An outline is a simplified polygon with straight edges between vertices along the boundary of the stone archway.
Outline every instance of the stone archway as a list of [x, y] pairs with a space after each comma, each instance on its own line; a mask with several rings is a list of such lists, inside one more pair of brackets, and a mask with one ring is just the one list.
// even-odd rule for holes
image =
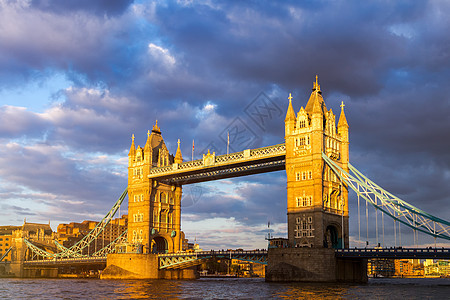
[[328, 248], [333, 248], [335, 249], [342, 248], [342, 238], [340, 238], [339, 234], [339, 230], [336, 226], [332, 225], [328, 225], [326, 229], [325, 238], [326, 244]]
[[163, 237], [159, 236], [152, 239], [152, 253], [167, 253], [169, 249], [168, 247], [168, 243], [166, 239]]

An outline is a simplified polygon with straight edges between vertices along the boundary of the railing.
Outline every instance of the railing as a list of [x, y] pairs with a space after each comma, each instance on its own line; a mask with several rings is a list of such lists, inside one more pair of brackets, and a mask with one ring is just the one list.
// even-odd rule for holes
[[195, 170], [200, 169], [205, 167], [218, 166], [222, 166], [228, 164], [238, 163], [249, 160], [255, 160], [259, 159], [268, 158], [275, 156], [285, 155], [286, 151], [286, 147], [285, 144], [279, 144], [275, 145], [261, 148], [251, 149], [229, 154], [214, 156], [214, 162], [210, 165], [204, 166], [204, 160], [202, 159], [186, 162], [181, 163], [177, 165], [175, 164], [169, 166], [154, 168], [150, 169], [149, 173], [149, 177], [157, 177], [157, 175], [161, 175], [180, 172], [190, 170], [190, 169]]
[[49, 265], [73, 263], [101, 263], [105, 262], [106, 264], [106, 256], [98, 256], [94, 257], [87, 257], [65, 258], [57, 258], [49, 259], [37, 260], [33, 260], [25, 261], [24, 263], [28, 265]]
[[158, 254], [159, 262], [159, 269], [180, 269], [190, 267], [197, 264], [201, 263], [202, 260], [208, 259], [214, 257], [226, 258], [231, 259], [236, 259], [244, 261], [248, 261], [261, 264], [267, 264], [267, 250], [238, 251], [237, 250], [225, 251], [217, 251], [213, 250], [209, 251], [189, 252], [172, 253], [168, 254]]
[[212, 250], [208, 251], [186, 252], [172, 253], [158, 254], [158, 257], [165, 257], [186, 256], [195, 256], [212, 255], [216, 256], [221, 255], [250, 255], [254, 254], [267, 255], [267, 250], [230, 250], [232, 251], [224, 250]]
[[398, 247], [394, 248], [359, 248], [337, 249], [335, 251], [337, 257], [350, 257], [373, 258], [390, 258], [394, 259], [407, 258], [445, 258], [450, 259], [450, 248], [405, 248]]

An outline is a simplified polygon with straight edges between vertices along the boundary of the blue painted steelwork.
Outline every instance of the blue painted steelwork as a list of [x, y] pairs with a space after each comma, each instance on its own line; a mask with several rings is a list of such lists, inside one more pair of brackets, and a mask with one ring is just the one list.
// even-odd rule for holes
[[347, 249], [335, 249], [336, 257], [349, 258], [353, 258], [357, 257], [362, 258], [379, 258], [402, 259], [450, 259], [450, 248], [379, 248], [351, 248]]
[[39, 256], [49, 258], [64, 258], [83, 257], [87, 256], [82, 254], [82, 250], [89, 246], [99, 235], [99, 234], [103, 232], [105, 228], [110, 222], [121, 205], [127, 194], [127, 188], [126, 188], [110, 210], [102, 220], [97, 224], [95, 228], [90, 231], [87, 235], [74, 245], [69, 248], [64, 247], [55, 241], [55, 243], [62, 252], [55, 253], [51, 253], [34, 246], [31, 242], [26, 239], [24, 241], [28, 248], [34, 253]]
[[332, 159], [328, 158], [326, 154], [322, 153], [323, 159], [343, 182], [347, 185], [366, 201], [392, 218], [413, 229], [434, 237], [450, 240], [450, 222], [439, 218], [425, 212], [402, 200], [383, 189], [365, 176], [349, 163], [349, 173], [344, 170], [339, 166]]
[[237, 251], [233, 250], [229, 251], [216, 251], [213, 250], [209, 251], [191, 252], [187, 252], [168, 254], [158, 254], [159, 262], [159, 269], [181, 269], [190, 267], [196, 265], [201, 264], [205, 260], [215, 257], [216, 258], [234, 259], [267, 265], [267, 250], [241, 251]]
[[64, 258], [59, 258], [36, 260], [24, 261], [24, 266], [45, 266], [68, 265], [75, 265], [102, 264], [106, 264], [106, 254], [105, 256], [89, 257]]
[[11, 250], [12, 249], [12, 245], [11, 247], [7, 249], [5, 253], [4, 253], [0, 259], [0, 262], [4, 261], [3, 260], [8, 254]]

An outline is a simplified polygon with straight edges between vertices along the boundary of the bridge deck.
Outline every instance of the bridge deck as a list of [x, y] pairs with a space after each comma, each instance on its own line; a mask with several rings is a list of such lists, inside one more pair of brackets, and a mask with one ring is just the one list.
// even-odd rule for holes
[[[267, 250], [241, 251], [213, 251], [189, 252], [162, 254], [158, 254], [160, 269], [173, 269], [186, 268], [198, 264], [207, 259], [215, 257], [220, 258], [236, 259], [263, 264], [267, 264]], [[373, 248], [351, 248], [349, 249], [336, 249], [335, 252], [337, 258], [373, 258], [396, 259], [450, 259], [450, 248], [385, 248], [381, 249]], [[24, 262], [24, 266], [33, 267], [75, 265], [106, 264], [106, 256], [100, 257], [92, 257], [72, 258], [33, 260]]]
[[398, 259], [450, 259], [450, 248], [385, 248], [381, 249], [373, 248], [351, 248], [349, 249], [336, 249], [336, 257], [347, 258], [375, 258]]
[[216, 156], [213, 154], [208, 154], [202, 159], [151, 169], [148, 178], [172, 183], [185, 184], [242, 176], [273, 171], [284, 170], [286, 150], [285, 144], [280, 144], [267, 147], [253, 149], [249, 149], [239, 152], [223, 155]]
[[51, 266], [74, 265], [78, 265], [101, 264], [106, 264], [106, 256], [102, 256], [100, 257], [91, 257], [69, 258], [58, 258], [52, 259], [36, 260], [32, 260], [24, 261], [24, 266]]
[[233, 251], [216, 251], [213, 250], [209, 251], [204, 251], [187, 253], [187, 252], [180, 253], [166, 254], [159, 254], [159, 269], [177, 269], [186, 268], [195, 265], [200, 264], [204, 260], [212, 258], [220, 258], [235, 259], [257, 263], [262, 264], [267, 264], [267, 250], [239, 251], [231, 250]]

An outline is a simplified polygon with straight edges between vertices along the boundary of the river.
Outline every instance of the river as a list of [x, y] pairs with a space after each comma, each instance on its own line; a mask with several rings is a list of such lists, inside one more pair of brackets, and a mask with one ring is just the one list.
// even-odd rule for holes
[[439, 278], [435, 279], [370, 279], [368, 284], [332, 284], [266, 283], [263, 279], [255, 278], [205, 278], [189, 281], [161, 280], [113, 280], [85, 279], [25, 279], [4, 278], [0, 280], [0, 299], [272, 299], [404, 299], [450, 299], [450, 279]]

